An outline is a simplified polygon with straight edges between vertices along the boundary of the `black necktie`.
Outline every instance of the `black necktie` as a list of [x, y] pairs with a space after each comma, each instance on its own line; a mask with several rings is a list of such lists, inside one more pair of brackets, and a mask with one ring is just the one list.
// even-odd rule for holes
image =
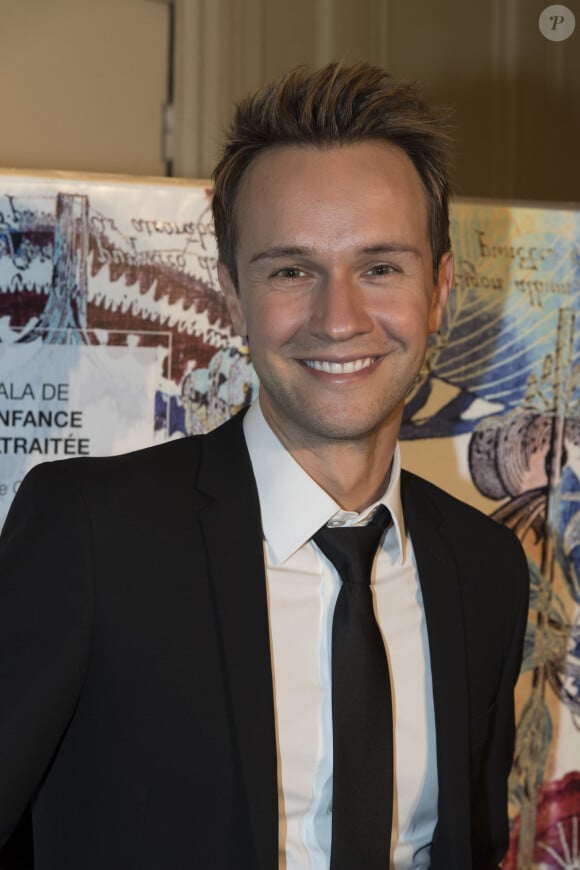
[[393, 793], [393, 733], [391, 692], [388, 665], [381, 634], [375, 619], [370, 582], [371, 570], [379, 543], [390, 518], [386, 508], [381, 506], [368, 526], [321, 528], [314, 536], [314, 541], [336, 568], [343, 581], [335, 607], [332, 636], [333, 792], [331, 870], [389, 870]]

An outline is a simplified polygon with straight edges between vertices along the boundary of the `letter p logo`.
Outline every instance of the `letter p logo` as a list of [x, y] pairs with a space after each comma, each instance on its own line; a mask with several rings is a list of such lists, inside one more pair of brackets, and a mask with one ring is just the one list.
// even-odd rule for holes
[[545, 8], [540, 15], [538, 22], [539, 30], [546, 39], [557, 42], [566, 40], [572, 35], [575, 29], [575, 17], [573, 11], [564, 5], [556, 4]]

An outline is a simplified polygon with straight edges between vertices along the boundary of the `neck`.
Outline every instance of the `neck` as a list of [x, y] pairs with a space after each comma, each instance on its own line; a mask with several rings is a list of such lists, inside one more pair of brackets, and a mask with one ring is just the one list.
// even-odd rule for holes
[[387, 487], [402, 413], [384, 422], [376, 429], [362, 437], [346, 440], [315, 438], [307, 442], [289, 437], [288, 431], [276, 425], [276, 420], [268, 419], [269, 424], [290, 454], [306, 472], [321, 487], [345, 510], [360, 512], [380, 498]]
[[362, 444], [358, 442], [348, 442], [325, 446], [314, 451], [307, 448], [290, 451], [292, 455], [307, 473], [345, 510], [359, 512], [375, 502], [385, 492], [388, 482], [396, 440], [389, 444]]

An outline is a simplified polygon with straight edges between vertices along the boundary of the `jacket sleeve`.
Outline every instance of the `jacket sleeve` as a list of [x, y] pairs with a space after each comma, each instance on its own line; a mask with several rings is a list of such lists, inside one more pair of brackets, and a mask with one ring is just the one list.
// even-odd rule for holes
[[91, 541], [86, 511], [79, 491], [70, 478], [70, 462], [39, 465], [24, 479], [10, 509], [0, 540], [0, 846], [6, 841], [38, 787], [72, 715], [80, 692], [88, 656], [93, 609]]
[[482, 870], [496, 870], [508, 849], [509, 839], [507, 796], [507, 782], [513, 759], [515, 736], [514, 691], [520, 670], [528, 613], [529, 591], [529, 572], [526, 557], [519, 543], [514, 540], [513, 553], [500, 568], [505, 581], [503, 598], [498, 603], [502, 610], [498, 622], [503, 625], [503, 631], [498, 631], [498, 642], [505, 638], [503, 670], [501, 680], [490, 718], [490, 729], [482, 746], [472, 748], [470, 767], [472, 844], [473, 869]]

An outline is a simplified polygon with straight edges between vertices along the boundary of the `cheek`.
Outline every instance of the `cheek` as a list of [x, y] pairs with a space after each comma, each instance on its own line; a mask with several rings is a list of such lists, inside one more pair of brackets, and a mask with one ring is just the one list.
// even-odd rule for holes
[[256, 349], [275, 349], [293, 339], [301, 329], [307, 316], [302, 305], [297, 300], [290, 297], [273, 296], [252, 306], [252, 310], [245, 313], [248, 325], [248, 335], [250, 343], [254, 343]]
[[380, 308], [374, 315], [376, 322], [380, 323], [385, 332], [405, 344], [422, 344], [426, 342], [431, 322], [429, 307], [424, 299], [409, 297], [403, 301], [400, 299], [394, 300], [389, 304]]

